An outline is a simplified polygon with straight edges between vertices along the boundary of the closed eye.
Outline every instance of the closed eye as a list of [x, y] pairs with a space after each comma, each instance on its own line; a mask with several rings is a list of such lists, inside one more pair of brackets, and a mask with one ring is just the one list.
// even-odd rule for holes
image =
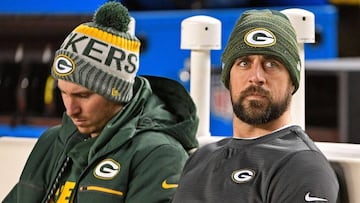
[[90, 97], [91, 95], [91, 93], [81, 93], [74, 95], [77, 96], [77, 97], [86, 99]]

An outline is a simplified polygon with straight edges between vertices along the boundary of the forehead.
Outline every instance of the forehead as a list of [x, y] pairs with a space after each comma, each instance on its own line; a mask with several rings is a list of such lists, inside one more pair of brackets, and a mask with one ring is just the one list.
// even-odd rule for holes
[[90, 90], [83, 86], [82, 86], [79, 84], [64, 80], [60, 79], [58, 81], [58, 86], [60, 90], [65, 91], [83, 92], [91, 92]]

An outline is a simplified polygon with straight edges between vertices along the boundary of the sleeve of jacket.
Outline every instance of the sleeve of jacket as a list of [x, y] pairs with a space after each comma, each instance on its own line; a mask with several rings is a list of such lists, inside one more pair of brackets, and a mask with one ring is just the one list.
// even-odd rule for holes
[[150, 146], [144, 151], [139, 153], [134, 159], [135, 164], [132, 168], [129, 186], [129, 188], [125, 202], [132, 203], [155, 202], [161, 203], [162, 202], [170, 202], [174, 194], [178, 184], [183, 167], [188, 157], [186, 151], [182, 148], [180, 144], [168, 143], [155, 146]]
[[329, 163], [323, 155], [316, 151], [303, 151], [297, 153], [288, 160], [285, 164], [277, 173], [269, 188], [268, 202], [321, 202], [336, 203], [339, 192], [339, 184], [335, 173]]

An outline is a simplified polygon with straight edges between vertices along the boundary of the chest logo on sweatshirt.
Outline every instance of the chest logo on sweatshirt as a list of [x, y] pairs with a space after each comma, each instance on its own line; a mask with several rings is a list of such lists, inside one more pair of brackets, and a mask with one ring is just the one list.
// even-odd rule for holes
[[95, 177], [100, 179], [107, 180], [113, 179], [119, 172], [120, 170], [120, 164], [112, 159], [105, 159], [102, 161], [95, 167], [94, 174]]
[[255, 171], [251, 169], [240, 169], [233, 172], [231, 176], [232, 180], [236, 183], [245, 183], [251, 181], [255, 176]]

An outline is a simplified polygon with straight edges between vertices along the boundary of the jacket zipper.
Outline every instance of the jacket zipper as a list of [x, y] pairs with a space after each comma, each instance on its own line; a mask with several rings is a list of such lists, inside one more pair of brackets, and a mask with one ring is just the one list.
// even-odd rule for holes
[[45, 203], [49, 203], [53, 201], [53, 198], [55, 193], [59, 186], [58, 184], [62, 177], [64, 172], [68, 166], [70, 161], [70, 157], [66, 156], [66, 157], [61, 166], [52, 184], [51, 183], [51, 188], [49, 192], [47, 193]]
[[111, 194], [121, 196], [123, 196], [123, 192], [111, 189], [98, 186], [82, 186], [78, 189], [81, 191], [97, 191]]

